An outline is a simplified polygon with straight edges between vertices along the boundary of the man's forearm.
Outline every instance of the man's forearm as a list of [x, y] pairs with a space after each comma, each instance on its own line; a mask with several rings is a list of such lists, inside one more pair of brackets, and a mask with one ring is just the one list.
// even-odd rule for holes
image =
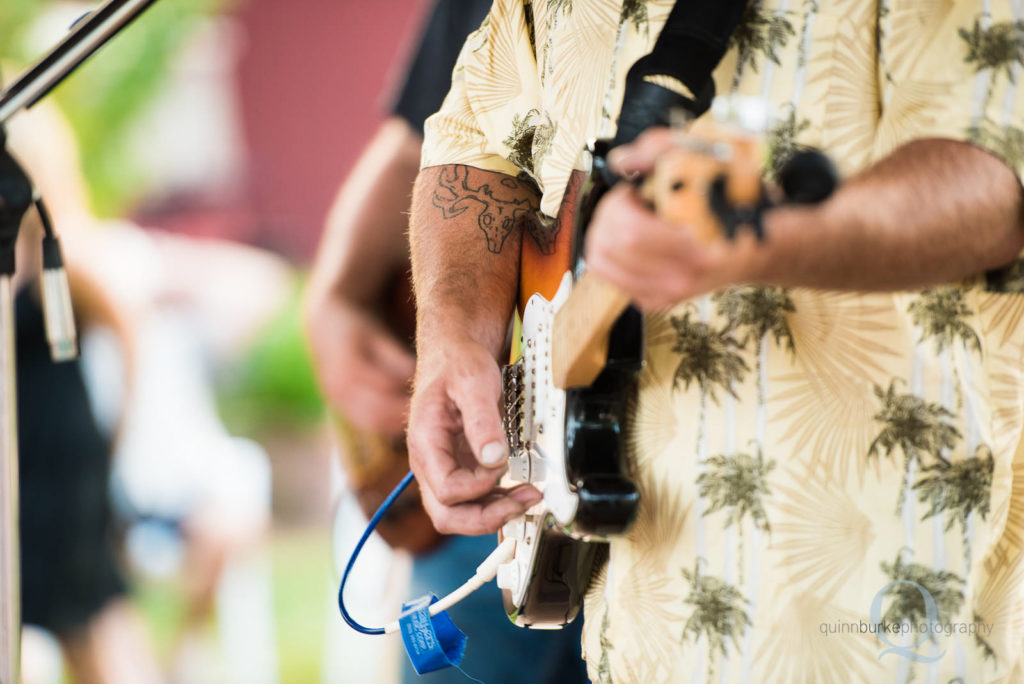
[[1024, 246], [1024, 228], [1021, 224], [1021, 188], [1015, 176], [1005, 164], [988, 153], [969, 144], [933, 139], [910, 142], [882, 161], [843, 184], [834, 197], [815, 209], [782, 208], [767, 218], [768, 243], [753, 258], [749, 267], [750, 280], [771, 284], [839, 289], [878, 290], [910, 289], [956, 280], [1009, 262]]
[[421, 136], [401, 119], [394, 117], [382, 124], [374, 138], [366, 148], [339, 193], [328, 217], [326, 230], [319, 249], [309, 289], [322, 294], [337, 293], [354, 302], [370, 306], [407, 260], [406, 217], [410, 191], [418, 170]]
[[537, 210], [539, 198], [531, 185], [510, 176], [461, 165], [447, 165], [423, 169], [415, 185], [410, 232], [414, 284], [416, 292], [418, 337], [427, 344], [450, 333], [468, 336], [497, 354], [504, 342], [504, 335], [516, 296], [523, 222]]

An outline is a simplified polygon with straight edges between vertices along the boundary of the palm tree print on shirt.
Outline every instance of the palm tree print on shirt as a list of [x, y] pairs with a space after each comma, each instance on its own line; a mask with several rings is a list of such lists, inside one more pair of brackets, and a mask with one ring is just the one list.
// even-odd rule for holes
[[598, 684], [614, 684], [610, 664], [609, 651], [614, 648], [608, 637], [608, 633], [610, 622], [607, 609], [606, 610], [601, 625], [601, 629], [599, 639], [601, 650], [601, 655], [598, 667]]
[[[965, 63], [973, 65], [977, 73], [991, 68], [993, 73], [989, 80], [981, 111], [984, 122], [994, 89], [996, 78], [1003, 74], [1011, 83], [1015, 82], [1013, 65], [1024, 63], [1024, 21], [1004, 22], [996, 23], [987, 28], [983, 27], [980, 19], [976, 18], [972, 28], [960, 28], [957, 32], [966, 45]], [[973, 140], [978, 140], [981, 128], [973, 124], [968, 133]]]
[[[909, 484], [911, 461], [915, 461], [920, 469], [939, 462], [949, 466], [949, 462], [941, 452], [952, 449], [961, 436], [958, 430], [947, 422], [953, 415], [943, 407], [910, 393], [899, 393], [896, 386], [904, 382], [900, 379], [893, 379], [886, 391], [876, 385], [874, 391], [881, 404], [881, 409], [874, 415], [874, 420], [883, 424], [882, 429], [869, 446], [867, 457], [889, 456], [898, 448], [904, 455], [904, 484]], [[899, 497], [898, 510], [902, 514], [905, 485]], [[932, 457], [927, 463], [924, 459], [925, 455]]]
[[538, 171], [544, 157], [550, 152], [557, 127], [547, 114], [542, 114], [538, 109], [531, 109], [524, 115], [513, 115], [513, 129], [510, 135], [502, 141], [510, 150], [507, 160], [524, 171], [536, 180], [538, 176]]
[[562, 13], [567, 14], [571, 14], [572, 10], [572, 0], [548, 0], [547, 7], [549, 12], [553, 14], [558, 14]]
[[716, 386], [723, 388], [738, 399], [733, 384], [741, 382], [749, 368], [738, 350], [743, 346], [730, 333], [728, 328], [718, 331], [705, 322], [691, 320], [692, 312], [687, 312], [682, 317], [672, 316], [670, 320], [675, 332], [675, 341], [672, 351], [680, 355], [680, 360], [673, 377], [673, 388], [678, 390], [681, 382], [686, 390], [695, 381], [702, 392], [717, 402]]
[[924, 476], [913, 485], [920, 502], [930, 504], [930, 508], [921, 519], [924, 520], [942, 513], [946, 514], [946, 532], [956, 521], [961, 528], [964, 559], [964, 577], [969, 573], [971, 558], [970, 539], [968, 533], [968, 518], [973, 512], [985, 520], [990, 510], [990, 496], [993, 477], [994, 462], [992, 453], [988, 445], [980, 445], [972, 457], [950, 464], [940, 462], [923, 469]]
[[620, 26], [625, 24], [627, 21], [631, 21], [638, 32], [642, 32], [646, 34], [648, 30], [649, 18], [646, 0], [623, 0], [620, 18]]
[[758, 389], [758, 401], [762, 406], [765, 401], [765, 389], [761, 380], [761, 352], [765, 339], [770, 335], [778, 346], [785, 347], [791, 354], [795, 352], [794, 342], [786, 314], [795, 313], [796, 309], [787, 289], [779, 287], [754, 287], [744, 286], [731, 288], [714, 295], [713, 300], [716, 304], [719, 315], [727, 319], [728, 323], [727, 330], [744, 331], [740, 341], [744, 347], [753, 339], [755, 346], [755, 357], [757, 365]]
[[980, 353], [981, 349], [980, 340], [977, 334], [964, 320], [974, 314], [965, 301], [965, 292], [961, 288], [953, 286], [945, 286], [922, 291], [918, 297], [909, 305], [908, 309], [913, 321], [922, 331], [921, 340], [930, 339], [934, 340], [936, 353], [940, 353], [947, 348], [952, 348], [956, 341], [961, 341], [965, 347]]
[[762, 2], [759, 0], [749, 3], [730, 41], [730, 47], [736, 47], [738, 52], [737, 64], [733, 82], [733, 89], [737, 87], [748, 65], [756, 74], [758, 71], [758, 54], [780, 66], [779, 52], [796, 33], [790, 21], [781, 13], [771, 13], [762, 8]]
[[673, 377], [672, 390], [678, 390], [681, 382], [686, 390], [695, 382], [701, 391], [697, 441], [697, 454], [701, 453], [707, 419], [707, 408], [709, 396], [717, 403], [716, 386], [723, 388], [738, 399], [734, 385], [741, 382], [749, 368], [739, 352], [741, 345], [729, 332], [728, 328], [718, 331], [705, 322], [691, 320], [692, 311], [688, 311], [682, 317], [672, 316], [670, 321], [675, 331], [675, 342], [671, 350], [681, 356]]
[[683, 642], [690, 638], [696, 643], [702, 635], [706, 637], [709, 643], [707, 682], [714, 681], [715, 650], [719, 651], [722, 656], [727, 656], [727, 642], [731, 641], [733, 646], [737, 647], [744, 630], [752, 624], [747, 611], [747, 601], [738, 589], [718, 578], [700, 573], [700, 564], [702, 559], [698, 559], [697, 565], [692, 573], [684, 568], [681, 573], [690, 584], [690, 592], [684, 600], [685, 604], [693, 606], [693, 611], [684, 626], [682, 636]]
[[997, 73], [1001, 70], [1010, 81], [1014, 83], [1013, 64], [1024, 63], [1024, 21], [1002, 22], [994, 24], [987, 29], [982, 26], [980, 19], [976, 18], [972, 28], [960, 28], [957, 33], [966, 44], [967, 53], [964, 59], [966, 63], [974, 66], [977, 71], [991, 69]]
[[[974, 314], [965, 301], [965, 290], [955, 286], [943, 286], [922, 291], [919, 295], [908, 307], [913, 323], [921, 329], [921, 343], [928, 339], [933, 340], [936, 355], [948, 349], [952, 357], [954, 346], [957, 341], [961, 342], [964, 348], [981, 354], [981, 344], [977, 332], [964, 321]], [[963, 404], [963, 390], [957, 362], [951, 357], [950, 362], [954, 375], [958, 410]]]
[[[912, 582], [924, 588], [934, 600], [936, 611], [935, 619], [941, 623], [949, 622], [958, 612], [964, 600], [963, 588], [964, 580], [953, 572], [934, 570], [924, 565], [903, 562], [901, 550], [893, 564], [882, 562], [881, 567], [891, 582]], [[905, 620], [910, 624], [916, 625], [925, 621], [927, 617], [925, 599], [916, 585], [900, 583], [890, 587], [886, 593], [886, 598], [892, 597], [888, 608], [882, 616], [883, 621], [895, 623], [899, 623]], [[936, 635], [932, 633], [930, 637], [934, 640]]]
[[759, 529], [770, 532], [770, 526], [763, 503], [764, 496], [771, 494], [767, 482], [768, 475], [776, 466], [774, 459], [766, 462], [758, 446], [756, 457], [743, 453], [713, 456], [703, 463], [708, 467], [696, 480], [700, 496], [708, 498], [710, 504], [703, 514], [707, 516], [721, 510], [727, 511], [725, 528], [735, 524], [739, 527], [737, 559], [739, 585], [743, 585], [743, 570], [744, 550], [743, 519], [749, 517], [753, 525]]
[[1011, 125], [1001, 126], [989, 125], [972, 132], [972, 140], [999, 157], [1014, 170], [1019, 172], [1024, 165], [1024, 130]]
[[804, 118], [797, 120], [795, 108], [791, 104], [786, 107], [788, 111], [787, 116], [779, 121], [768, 134], [767, 141], [768, 158], [766, 166], [768, 174], [772, 179], [778, 180], [781, 171], [784, 166], [801, 148], [795, 141], [805, 130], [810, 129], [810, 121]]
[[807, 62], [806, 45], [806, 35], [810, 25], [810, 17], [819, 11], [818, 0], [804, 0], [803, 5], [803, 11], [801, 19], [801, 33], [798, 46], [798, 54], [797, 63], [798, 67], [805, 67]]

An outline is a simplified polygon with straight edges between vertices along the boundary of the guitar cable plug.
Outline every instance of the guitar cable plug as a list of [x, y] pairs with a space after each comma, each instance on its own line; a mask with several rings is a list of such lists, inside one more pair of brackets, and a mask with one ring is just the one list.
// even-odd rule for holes
[[[409, 472], [384, 501], [371, 519], [351, 555], [342, 576], [338, 594], [339, 609], [345, 622], [355, 630], [363, 634], [376, 635], [398, 633], [401, 624], [396, 620], [383, 627], [366, 627], [355, 621], [347, 611], [343, 596], [346, 582], [360, 552], [381, 519], [414, 478], [413, 472]], [[430, 605], [429, 610], [430, 616], [434, 616], [456, 604], [497, 576], [499, 566], [512, 560], [515, 550], [515, 540], [507, 537], [477, 568], [475, 574], [456, 590]]]
[[[515, 540], [507, 537], [487, 557], [477, 568], [475, 574], [460, 587], [430, 606], [428, 613], [432, 616], [453, 606], [496, 577], [499, 566], [512, 560], [515, 550]], [[399, 632], [399, 621], [396, 620], [385, 626], [384, 630], [386, 634]]]

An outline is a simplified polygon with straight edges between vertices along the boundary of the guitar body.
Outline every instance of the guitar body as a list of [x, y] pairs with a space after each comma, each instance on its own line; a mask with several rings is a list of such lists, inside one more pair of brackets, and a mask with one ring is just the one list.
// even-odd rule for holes
[[[364, 514], [370, 518], [410, 469], [405, 435], [380, 434], [357, 429], [342, 415], [334, 415], [332, 421], [339, 453], [349, 484]], [[437, 547], [445, 539], [436, 530], [422, 506], [418, 485], [414, 481], [389, 510], [377, 526], [376, 531], [392, 548], [405, 550], [415, 554], [425, 553]], [[415, 330], [415, 313], [409, 269], [405, 267], [396, 271], [391, 280], [392, 285], [382, 296], [376, 307], [383, 323], [396, 338], [412, 349]]]
[[502, 536], [517, 538], [515, 558], [498, 572], [506, 613], [517, 626], [556, 630], [576, 618], [597, 559], [603, 558], [604, 537], [624, 532], [633, 520], [640, 497], [627, 472], [624, 455], [624, 432], [627, 404], [635, 388], [635, 375], [640, 366], [642, 349], [641, 316], [631, 308], [613, 330], [609, 364], [590, 387], [563, 390], [555, 387], [552, 370], [552, 348], [563, 341], [552, 338], [554, 314], [568, 297], [574, 281], [574, 257], [590, 215], [577, 209], [595, 205], [580, 194], [584, 174], [576, 171], [569, 183], [550, 252], [544, 253], [537, 242], [525, 238], [521, 263], [520, 332], [518, 360], [504, 368], [506, 427], [511, 449], [509, 481], [531, 482], [545, 493], [543, 501], [502, 529]]

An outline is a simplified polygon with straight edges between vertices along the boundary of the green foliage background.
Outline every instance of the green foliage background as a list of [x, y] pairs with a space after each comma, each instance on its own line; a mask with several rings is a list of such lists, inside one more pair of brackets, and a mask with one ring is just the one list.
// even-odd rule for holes
[[302, 327], [300, 300], [304, 284], [297, 283], [289, 299], [246, 356], [220, 378], [219, 404], [220, 414], [232, 433], [257, 436], [283, 427], [301, 428], [319, 425], [323, 417], [324, 406], [317, 385]]
[[[176, 56], [196, 29], [211, 16], [237, 8], [242, 0], [159, 0], [55, 90], [53, 95], [70, 121], [80, 147], [82, 165], [94, 213], [104, 218], [128, 215], [136, 201], [151, 184], [138, 161], [127, 133], [159, 92]], [[321, 416], [322, 406], [313, 377], [298, 318], [297, 294], [249, 355], [221, 386], [222, 410], [232, 428], [249, 435], [270, 424], [290, 423], [311, 424]], [[30, 47], [27, 39], [34, 25], [53, 3], [39, 0], [0, 0], [0, 63], [16, 65], [19, 70], [33, 64], [48, 48]], [[8, 68], [2, 77], [7, 85], [19, 75]], [[102, 5], [99, 1], [83, 5], [84, 10]]]
[[[54, 96], [68, 116], [80, 144], [83, 166], [94, 211], [101, 216], [113, 216], [125, 213], [146, 187], [147, 180], [133, 154], [125, 134], [159, 89], [168, 72], [172, 59], [187, 38], [205, 18], [234, 4], [231, 0], [159, 0], [90, 59], [54, 92]], [[31, 27], [53, 3], [36, 0], [1, 0], [0, 5], [0, 61], [27, 67], [46, 52], [26, 43]], [[11, 83], [17, 74], [4, 72], [4, 84]], [[87, 9], [101, 6], [100, 1], [82, 6]]]

